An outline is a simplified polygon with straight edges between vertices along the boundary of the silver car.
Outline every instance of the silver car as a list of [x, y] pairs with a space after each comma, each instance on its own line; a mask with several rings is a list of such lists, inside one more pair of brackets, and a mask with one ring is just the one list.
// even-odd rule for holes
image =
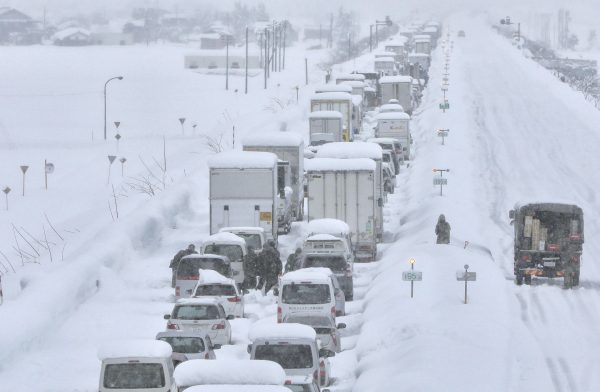
[[157, 334], [156, 339], [168, 343], [172, 348], [172, 356], [174, 367], [180, 363], [192, 359], [217, 359], [213, 350], [219, 349], [222, 345], [214, 345], [208, 335], [189, 331], [165, 331]]
[[315, 331], [321, 347], [337, 353], [341, 352], [341, 338], [339, 330], [347, 327], [344, 323], [339, 323], [336, 327], [335, 322], [331, 317], [327, 317], [308, 313], [304, 314], [293, 314], [284, 319], [284, 323], [294, 323], [303, 324], [312, 327]]

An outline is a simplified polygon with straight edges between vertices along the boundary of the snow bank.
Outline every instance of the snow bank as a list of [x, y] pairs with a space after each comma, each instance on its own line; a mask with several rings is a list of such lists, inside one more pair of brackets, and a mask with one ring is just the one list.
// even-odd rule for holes
[[303, 140], [302, 136], [296, 133], [278, 131], [280, 132], [258, 132], [251, 135], [247, 135], [242, 141], [243, 146], [267, 146], [290, 147], [297, 147], [303, 144]]
[[388, 138], [383, 137], [379, 138], [371, 138], [367, 139], [367, 142], [379, 144], [379, 143], [390, 144], [394, 143], [399, 142], [399, 140], [394, 138]]
[[315, 111], [310, 113], [309, 114], [309, 119], [318, 119], [322, 118], [333, 119], [341, 119], [344, 117], [343, 116], [340, 112], [336, 111]]
[[214, 360], [193, 359], [182, 363], [175, 368], [174, 376], [178, 386], [209, 385], [231, 384], [250, 385], [283, 385], [285, 380], [285, 373], [282, 367], [275, 362], [263, 360], [235, 360], [231, 359], [223, 360], [218, 359]]
[[285, 339], [301, 339], [316, 340], [316, 333], [313, 328], [302, 324], [290, 323], [275, 324], [261, 323], [254, 326], [249, 333], [249, 338], [251, 341], [262, 340]]
[[352, 87], [344, 84], [339, 84], [327, 83], [329, 84], [319, 85], [315, 87], [315, 93], [337, 92], [342, 92], [351, 93], [352, 91]]
[[315, 219], [310, 221], [306, 226], [306, 232], [310, 234], [329, 234], [333, 235], [348, 234], [350, 233], [350, 229], [347, 223], [341, 220], [329, 218], [325, 218], [321, 219]]
[[276, 155], [268, 152], [240, 151], [229, 151], [217, 154], [210, 158], [207, 163], [210, 168], [224, 168], [228, 169], [243, 168], [274, 168], [277, 164], [277, 159]]
[[317, 171], [375, 171], [376, 167], [376, 163], [372, 159], [364, 158], [345, 159], [335, 158], [313, 158], [309, 159], [306, 159], [304, 164], [306, 172]]
[[357, 158], [368, 158], [376, 160], [382, 160], [382, 150], [380, 146], [374, 143], [356, 141], [351, 143], [343, 142], [335, 142], [322, 145], [316, 154], [317, 158], [338, 158], [342, 159]]
[[334, 100], [351, 101], [352, 97], [350, 93], [344, 92], [324, 92], [322, 93], [318, 93], [314, 94], [311, 98], [311, 101], [327, 101]]
[[398, 75], [396, 76], [384, 76], [379, 79], [379, 83], [381, 84], [396, 83], [412, 83], [412, 76]]
[[116, 358], [120, 358], [135, 357], [139, 358], [143, 357], [152, 358], [169, 358], [172, 354], [172, 348], [168, 343], [156, 340], [140, 340], [129, 340], [115, 341], [107, 343], [98, 350], [98, 359], [102, 360]]

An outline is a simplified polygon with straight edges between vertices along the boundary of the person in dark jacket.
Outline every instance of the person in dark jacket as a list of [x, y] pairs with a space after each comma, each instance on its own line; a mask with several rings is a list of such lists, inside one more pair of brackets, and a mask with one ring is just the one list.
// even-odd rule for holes
[[288, 257], [287, 262], [285, 267], [285, 271], [286, 273], [298, 269], [301, 258], [302, 249], [301, 248], [297, 248], [294, 253], [290, 254]]
[[266, 294], [277, 282], [278, 278], [282, 271], [282, 265], [278, 251], [275, 247], [275, 242], [271, 240], [267, 242], [267, 243], [263, 250], [259, 255], [259, 262], [261, 274], [260, 273], [261, 278], [259, 283], [259, 287], [264, 286]]
[[259, 259], [255, 252], [254, 248], [252, 246], [248, 246], [248, 252], [244, 264], [244, 277], [243, 288], [246, 290], [255, 289], [257, 285], [256, 279], [259, 274]]
[[172, 286], [174, 289], [176, 280], [177, 269], [182, 258], [185, 256], [193, 254], [197, 254], [194, 244], [190, 244], [187, 248], [179, 251], [174, 257], [170, 263], [169, 268], [173, 269], [172, 270]]
[[441, 214], [438, 219], [435, 229], [435, 234], [437, 235], [437, 239], [436, 244], [450, 244], [450, 232], [451, 228], [449, 224], [446, 220], [444, 214]]

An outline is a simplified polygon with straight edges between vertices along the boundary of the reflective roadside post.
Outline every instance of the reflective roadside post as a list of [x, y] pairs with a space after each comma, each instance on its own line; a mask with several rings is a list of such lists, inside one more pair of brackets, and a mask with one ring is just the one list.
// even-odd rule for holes
[[124, 175], [124, 165], [127, 160], [125, 157], [121, 157], [119, 160], [122, 166], [122, 178]]
[[107, 184], [110, 184], [110, 180], [111, 168], [113, 162], [114, 162], [116, 158], [117, 157], [113, 155], [109, 155], [108, 158], [109, 161], [108, 176]]
[[49, 163], [46, 159], [44, 164], [45, 180], [45, 188], [47, 191], [48, 187], [48, 174], [52, 174], [54, 172], [54, 168], [55, 168], [53, 163]]
[[442, 145], [445, 145], [445, 137], [447, 137], [449, 132], [449, 129], [438, 129], [437, 132], [438, 137], [441, 137], [442, 139]]
[[422, 272], [414, 270], [414, 265], [417, 261], [413, 258], [412, 258], [408, 261], [411, 265], [411, 270], [409, 271], [404, 271], [402, 275], [403, 281], [410, 281], [411, 283], [411, 298], [413, 298], [414, 294], [414, 281], [422, 281]]
[[30, 166], [25, 165], [21, 165], [20, 168], [22, 172], [23, 176], [22, 187], [22, 196], [25, 196], [25, 175], [29, 167]]
[[458, 281], [464, 281], [465, 283], [464, 294], [464, 304], [467, 304], [467, 299], [468, 281], [476, 281], [476, 272], [468, 272], [469, 266], [470, 265], [466, 264], [464, 266], [464, 272], [459, 270], [456, 274], [456, 276]]
[[449, 169], [433, 169], [433, 173], [438, 172], [440, 173], [440, 177], [434, 177], [433, 181], [433, 185], [435, 186], [439, 185], [440, 187], [440, 196], [443, 196], [443, 185], [447, 185], [448, 181], [447, 178], [443, 178], [443, 172], [448, 172], [451, 170]]
[[184, 135], [184, 124], [186, 120], [186, 118], [182, 117], [180, 118], [179, 119], [179, 123], [180, 121], [182, 131], [182, 135]]
[[7, 186], [3, 189], [3, 192], [5, 193], [6, 207], [7, 212], [8, 210], [8, 194], [11, 190], [11, 188]]

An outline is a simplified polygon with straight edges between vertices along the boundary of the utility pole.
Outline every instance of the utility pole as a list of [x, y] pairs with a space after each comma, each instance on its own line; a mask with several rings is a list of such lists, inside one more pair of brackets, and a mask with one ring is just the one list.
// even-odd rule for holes
[[373, 45], [372, 44], [372, 38], [373, 32], [372, 34], [373, 26], [374, 25], [370, 25], [370, 29], [369, 42], [369, 51], [372, 52]]
[[283, 30], [283, 68], [285, 71], [285, 66], [286, 48], [286, 36], [287, 24], [287, 20], [284, 21]]
[[264, 72], [264, 89], [267, 89], [268, 67], [267, 42], [267, 28], [265, 28], [264, 31], [264, 38], [265, 42], [264, 47], [264, 60], [263, 64]]
[[333, 12], [330, 17], [329, 37], [328, 42], [328, 47], [331, 48], [332, 48], [333, 44], [333, 23], [334, 19]]
[[226, 90], [228, 90], [228, 88], [229, 82], [228, 84], [229, 78], [229, 35], [226, 35]]
[[245, 37], [246, 41], [245, 42], [246, 46], [245, 51], [245, 94], [249, 93], [248, 92], [248, 27], [246, 27], [246, 33]]

